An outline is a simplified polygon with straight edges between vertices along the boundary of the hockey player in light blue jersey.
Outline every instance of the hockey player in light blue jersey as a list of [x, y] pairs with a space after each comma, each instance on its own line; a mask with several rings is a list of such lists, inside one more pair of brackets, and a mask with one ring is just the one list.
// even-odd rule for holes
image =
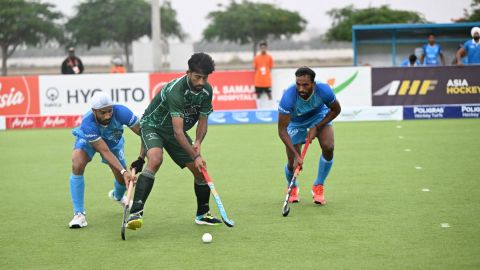
[[123, 135], [124, 125], [128, 126], [132, 131], [138, 135], [140, 134], [139, 120], [130, 109], [125, 106], [114, 104], [109, 96], [103, 92], [96, 92], [92, 98], [91, 110], [84, 115], [80, 125], [72, 130], [72, 133], [76, 138], [72, 155], [72, 172], [70, 178], [70, 191], [74, 212], [74, 216], [72, 220], [69, 224], [69, 228], [81, 228], [87, 226], [84, 204], [84, 171], [87, 165], [92, 159], [97, 151], [102, 157], [102, 162], [108, 164], [112, 171], [115, 178], [114, 183], [114, 189], [108, 195], [116, 201], [121, 201], [129, 182], [135, 179], [126, 168], [126, 163], [124, 155], [124, 140]]
[[[279, 112], [278, 129], [279, 135], [286, 147], [288, 161], [285, 167], [285, 175], [288, 185], [293, 175], [294, 168], [298, 165], [302, 166], [303, 162], [300, 153], [300, 148], [305, 142], [307, 135], [312, 140], [317, 137], [322, 150], [322, 154], [319, 160], [317, 177], [314, 181], [312, 191], [314, 203], [324, 205], [326, 202], [324, 194], [324, 183], [328, 175], [333, 163], [334, 137], [332, 124], [331, 121], [340, 114], [341, 108], [339, 103], [333, 91], [327, 84], [321, 83], [315, 81], [315, 72], [311, 69], [307, 67], [301, 67], [295, 73], [296, 79], [296, 83], [288, 88], [284, 93], [279, 105]], [[294, 202], [299, 202], [298, 191], [298, 186], [294, 185], [289, 201]]]

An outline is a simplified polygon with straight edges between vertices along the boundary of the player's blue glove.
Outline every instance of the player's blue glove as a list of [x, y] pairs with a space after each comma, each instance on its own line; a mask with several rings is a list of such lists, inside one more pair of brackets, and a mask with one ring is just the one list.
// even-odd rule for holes
[[138, 159], [131, 163], [131, 168], [135, 168], [135, 172], [141, 172], [143, 168], [143, 166], [145, 163], [145, 162], [144, 158], [138, 157]]

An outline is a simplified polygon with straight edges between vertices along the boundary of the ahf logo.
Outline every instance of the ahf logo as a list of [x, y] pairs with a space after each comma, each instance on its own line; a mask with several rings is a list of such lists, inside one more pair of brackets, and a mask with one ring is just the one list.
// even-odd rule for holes
[[374, 96], [381, 96], [386, 94], [389, 96], [396, 96], [394, 95], [402, 96], [407, 94], [412, 96], [415, 95], [426, 95], [430, 91], [434, 91], [438, 81], [436, 80], [412, 80], [414, 81], [406, 80], [401, 81], [399, 80], [394, 80], [380, 89], [373, 93]]
[[47, 99], [51, 101], [52, 102], [58, 99], [59, 95], [59, 93], [58, 89], [54, 88], [55, 87], [51, 87], [47, 89], [46, 94]]

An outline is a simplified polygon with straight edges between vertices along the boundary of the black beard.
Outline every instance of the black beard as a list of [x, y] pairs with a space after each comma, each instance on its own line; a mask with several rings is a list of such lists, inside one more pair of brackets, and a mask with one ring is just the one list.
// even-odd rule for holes
[[106, 121], [106, 120], [102, 122], [99, 122], [101, 125], [108, 126], [111, 120]]
[[478, 42], [480, 38], [480, 37], [474, 37], [473, 40], [474, 38], [475, 42]]

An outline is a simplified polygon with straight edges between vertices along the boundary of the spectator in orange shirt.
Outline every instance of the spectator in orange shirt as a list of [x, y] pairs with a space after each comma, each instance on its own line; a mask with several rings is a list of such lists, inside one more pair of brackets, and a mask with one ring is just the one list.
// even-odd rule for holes
[[112, 61], [113, 65], [110, 72], [113, 73], [126, 73], [126, 70], [124, 66], [123, 67], [123, 62], [121, 58], [117, 57], [115, 57]]
[[271, 70], [273, 66], [273, 58], [267, 52], [267, 42], [262, 40], [259, 44], [260, 49], [260, 53], [254, 58], [253, 66], [255, 70], [255, 74], [254, 83], [256, 94], [258, 99], [260, 98], [262, 93], [267, 93], [269, 100], [272, 100], [271, 87], [272, 87]]

